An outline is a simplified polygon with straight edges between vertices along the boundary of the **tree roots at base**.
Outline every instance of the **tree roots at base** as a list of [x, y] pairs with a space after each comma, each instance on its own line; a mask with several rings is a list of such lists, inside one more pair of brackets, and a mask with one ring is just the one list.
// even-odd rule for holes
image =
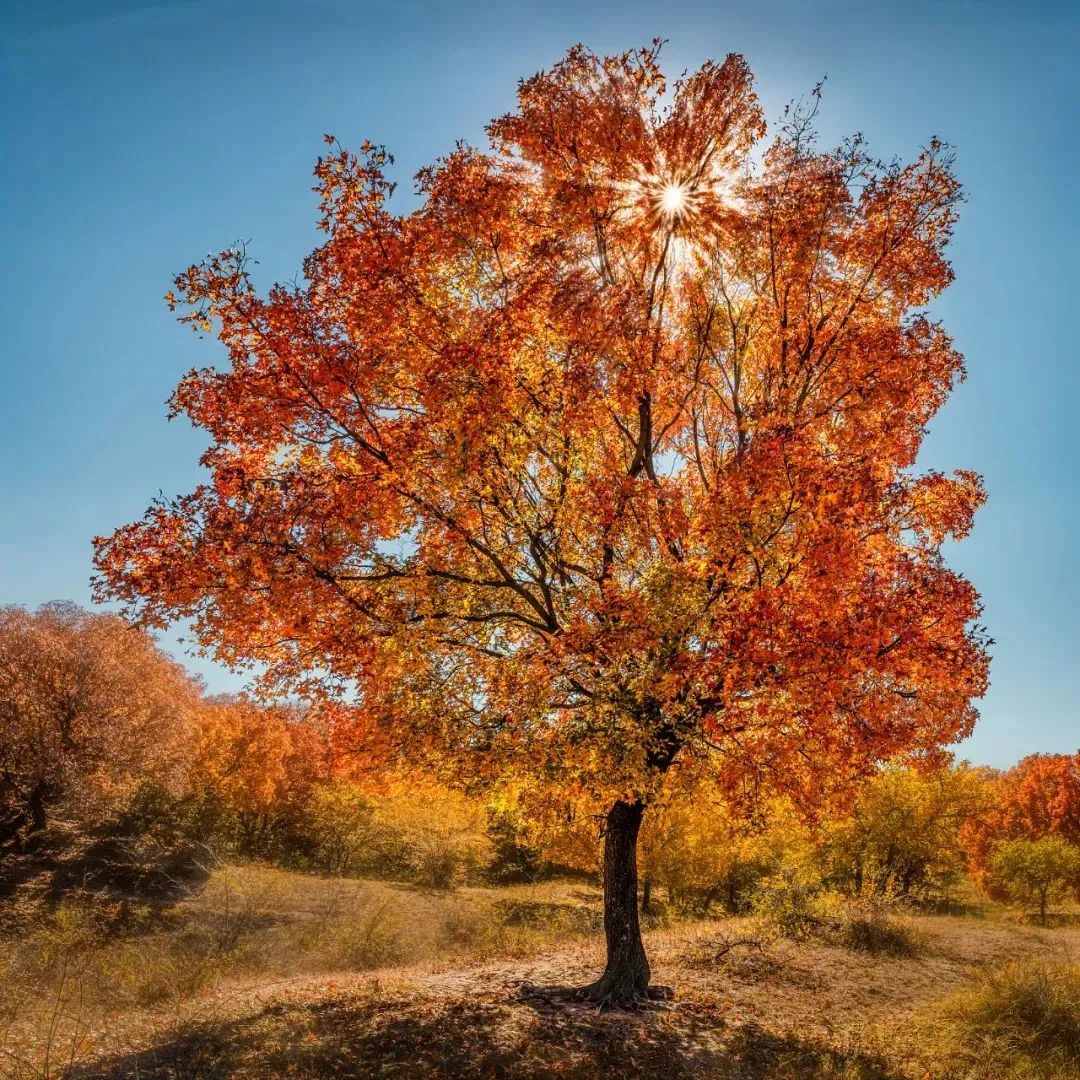
[[596, 981], [584, 987], [564, 986], [538, 986], [524, 982], [519, 989], [519, 996], [525, 1000], [548, 1005], [562, 1004], [566, 1005], [583, 1004], [591, 1005], [602, 1011], [619, 1010], [634, 1011], [652, 1008], [662, 1008], [674, 999], [673, 987], [662, 985], [651, 985], [643, 990], [603, 976]]

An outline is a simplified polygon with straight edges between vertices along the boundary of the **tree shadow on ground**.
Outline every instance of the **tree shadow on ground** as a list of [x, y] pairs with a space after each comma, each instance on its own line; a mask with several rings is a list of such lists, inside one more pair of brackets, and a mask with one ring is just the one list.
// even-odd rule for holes
[[214, 858], [197, 845], [164, 846], [140, 837], [116, 836], [89, 836], [55, 827], [35, 837], [19, 852], [6, 853], [0, 864], [0, 921], [11, 932], [33, 924], [42, 916], [53, 912], [65, 903], [76, 902], [122, 922], [137, 911], [163, 912], [202, 890], [210, 876]]
[[101, 903], [128, 902], [138, 904], [168, 905], [190, 896], [201, 889], [211, 875], [211, 861], [203, 850], [191, 845], [168, 847], [144, 841], [138, 838], [105, 836], [96, 839], [74, 858], [63, 860], [52, 871], [47, 894], [50, 905], [55, 906], [74, 891], [92, 895]]
[[649, 1080], [777, 1080], [843, 1076], [852, 1080], [897, 1080], [887, 1063], [871, 1054], [840, 1050], [809, 1040], [768, 1032], [753, 1024], [731, 1025], [716, 1009], [688, 1004], [680, 1008], [632, 1013], [600, 1013], [588, 1008], [534, 1007], [489, 994], [460, 998], [430, 998], [404, 995], [378, 996], [371, 991], [312, 1002], [277, 1003], [245, 1019], [204, 1025], [156, 1047], [68, 1073], [69, 1080], [173, 1079], [220, 1080], [286, 1076], [310, 1078], [407, 1078], [415, 1080], [593, 1080], [598, 1077]]

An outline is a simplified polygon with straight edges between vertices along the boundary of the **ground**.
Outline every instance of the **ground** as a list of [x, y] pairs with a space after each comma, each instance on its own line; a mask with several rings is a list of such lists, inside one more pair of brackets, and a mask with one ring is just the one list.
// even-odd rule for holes
[[76, 1072], [79, 1077], [412, 1077], [452, 1078], [661, 1077], [895, 1077], [920, 1075], [917, 1048], [905, 1048], [905, 1030], [938, 999], [971, 980], [973, 967], [1080, 945], [1080, 935], [936, 918], [917, 920], [925, 954], [915, 958], [855, 956], [845, 950], [792, 944], [764, 950], [739, 945], [718, 962], [708, 960], [722, 938], [714, 923], [649, 934], [648, 943], [658, 977], [678, 987], [678, 1000], [670, 1006], [627, 1015], [550, 1002], [533, 987], [588, 981], [602, 957], [592, 940], [557, 949], [543, 957], [437, 970], [400, 969], [330, 980], [297, 980], [245, 992], [227, 986], [210, 995], [180, 1038]]
[[342, 882], [250, 866], [216, 868], [206, 884], [171, 908], [168, 917], [112, 937], [106, 950], [71, 948], [68, 989], [43, 996], [35, 1009], [8, 1009], [3, 1069], [12, 1077], [252, 1080], [273, 1077], [441, 1078], [645, 1078], [958, 1077], [937, 1060], [922, 1034], [933, 1026], [939, 1004], [987, 971], [1012, 959], [1080, 957], [1080, 928], [1022, 926], [989, 908], [964, 915], [910, 917], [914, 948], [904, 953], [866, 953], [838, 946], [763, 937], [758, 926], [739, 919], [681, 921], [655, 927], [646, 936], [656, 981], [673, 985], [677, 999], [637, 1013], [608, 1013], [551, 999], [543, 987], [589, 982], [603, 963], [596, 890], [580, 882], [552, 882], [501, 889], [465, 888], [448, 894], [377, 882]]

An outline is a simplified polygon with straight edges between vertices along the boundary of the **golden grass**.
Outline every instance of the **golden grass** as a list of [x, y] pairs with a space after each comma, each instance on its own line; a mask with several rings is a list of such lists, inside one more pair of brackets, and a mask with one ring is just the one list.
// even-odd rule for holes
[[133, 1016], [183, 1022], [213, 994], [254, 983], [269, 985], [291, 978], [426, 964], [432, 967], [499, 956], [524, 957], [599, 926], [594, 892], [578, 884], [552, 883], [501, 889], [466, 888], [455, 892], [429, 891], [406, 885], [302, 875], [260, 864], [219, 866], [202, 888], [174, 906], [131, 914], [71, 897], [30, 932], [0, 944], [0, 1076], [54, 1076], [96, 1048], [128, 1045], [117, 1039]]
[[[68, 1076], [261, 1080], [265, 1077], [542, 1078], [629, 1077], [814, 1078], [1065, 1080], [1043, 1033], [1028, 1042], [1028, 1057], [1051, 1071], [992, 1072], [988, 1060], [1001, 1052], [994, 1002], [1004, 1000], [1000, 982], [994, 996], [978, 981], [979, 972], [1020, 970], [1080, 951], [1080, 928], [1036, 929], [996, 917], [906, 916], [901, 923], [917, 948], [878, 947], [881, 926], [794, 941], [763, 933], [760, 919], [730, 919], [673, 924], [647, 934], [655, 980], [676, 986], [675, 1006], [637, 1014], [599, 1015], [586, 1007], [554, 1007], [526, 989], [529, 984], [576, 984], [593, 978], [602, 960], [598, 893], [577, 882], [438, 893], [390, 883], [319, 878], [259, 865], [219, 867], [204, 887], [172, 908], [137, 918], [68, 905], [27, 935], [0, 945], [0, 1076], [18, 1079]], [[1057, 1021], [1073, 1007], [1068, 988], [1034, 999], [1064, 1002], [1060, 1010], [1013, 1010], [1008, 1045], [1020, 1046], [1027, 1031], [1073, 1031]], [[837, 926], [859, 925], [859, 911], [837, 912]]]
[[932, 1055], [956, 1076], [981, 1080], [1007, 1076], [1016, 1080], [1074, 1080], [1080, 1076], [1080, 962], [1051, 959], [1014, 961], [984, 975], [973, 987], [962, 990], [942, 1002], [930, 1027]]

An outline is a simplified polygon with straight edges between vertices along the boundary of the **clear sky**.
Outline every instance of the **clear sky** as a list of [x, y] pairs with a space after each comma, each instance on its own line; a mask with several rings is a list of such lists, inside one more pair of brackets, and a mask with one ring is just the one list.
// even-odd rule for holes
[[[517, 79], [552, 63], [575, 41], [608, 53], [667, 37], [663, 63], [671, 74], [735, 50], [747, 55], [770, 117], [827, 75], [821, 127], [828, 142], [860, 129], [880, 156], [911, 156], [935, 133], [956, 145], [968, 199], [952, 251], [958, 281], [935, 306], [968, 359], [970, 376], [932, 426], [922, 462], [938, 468], [971, 467], [984, 473], [990, 497], [972, 536], [949, 553], [983, 592], [995, 659], [980, 726], [961, 752], [977, 761], [1006, 766], [1029, 751], [1074, 751], [1080, 744], [1080, 576], [1074, 559], [1080, 522], [1077, 178], [1080, 174], [1080, 7], [1051, 0], [900, 2], [669, 0], [662, 2], [431, 3], [247, 0], [0, 0], [0, 213], [3, 241], [0, 287], [4, 336], [0, 354], [0, 602], [89, 601], [90, 538], [140, 515], [153, 494], [187, 492], [198, 480], [199, 435], [182, 423], [166, 423], [163, 402], [184, 370], [219, 359], [215, 347], [175, 325], [161, 298], [175, 272], [238, 239], [250, 240], [260, 284], [293, 276], [317, 239], [310, 171], [327, 131], [354, 147], [367, 137], [394, 152], [406, 206], [412, 173], [461, 139], [480, 143], [485, 121], [512, 108]], [[239, 685], [229, 673], [198, 663], [213, 690]]]

